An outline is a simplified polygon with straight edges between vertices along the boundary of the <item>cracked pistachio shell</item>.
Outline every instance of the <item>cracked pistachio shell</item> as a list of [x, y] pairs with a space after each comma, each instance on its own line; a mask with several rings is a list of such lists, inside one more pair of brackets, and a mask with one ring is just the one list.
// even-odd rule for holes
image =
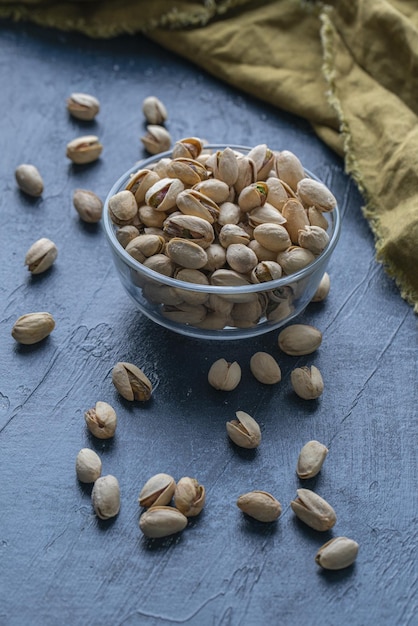
[[67, 109], [72, 116], [83, 121], [90, 121], [94, 119], [99, 112], [100, 108], [99, 100], [93, 96], [83, 93], [72, 93], [66, 102]]
[[117, 193], [110, 198], [108, 204], [109, 214], [113, 222], [118, 225], [125, 225], [132, 221], [138, 215], [138, 207], [134, 195], [129, 190], [124, 190]]
[[98, 159], [103, 149], [103, 147], [97, 136], [89, 135], [76, 138], [67, 144], [66, 155], [70, 160], [77, 164], [87, 164]]
[[184, 138], [176, 142], [175, 143], [172, 151], [172, 155], [173, 159], [182, 157], [187, 158], [196, 159], [201, 154], [203, 147], [203, 143], [201, 139], [196, 137], [190, 137], [188, 138]]
[[182, 477], [177, 483], [174, 494], [174, 502], [177, 509], [187, 517], [197, 516], [203, 509], [205, 502], [205, 488], [196, 479], [188, 477]]
[[278, 253], [276, 259], [281, 266], [283, 271], [286, 275], [290, 275], [306, 267], [315, 260], [315, 256], [310, 250], [302, 248], [298, 246], [292, 246], [284, 251]]
[[285, 227], [289, 234], [291, 240], [293, 244], [298, 244], [299, 231], [303, 229], [305, 226], [309, 226], [309, 221], [308, 216], [302, 204], [297, 199], [291, 198], [283, 205], [282, 214], [286, 220]]
[[206, 249], [214, 241], [215, 235], [212, 225], [205, 219], [192, 215], [186, 215], [180, 214], [170, 216], [165, 220], [163, 228], [164, 233], [169, 237], [178, 238], [188, 240]]
[[321, 182], [308, 178], [304, 178], [303, 180], [299, 181], [296, 192], [302, 203], [306, 208], [314, 206], [321, 211], [325, 212], [332, 211], [337, 205], [336, 199], [329, 189]]
[[321, 373], [320, 373], [319, 369], [312, 365], [311, 367], [306, 366], [294, 369], [291, 373], [291, 384], [296, 394], [303, 399], [307, 400], [316, 399], [322, 395], [324, 389], [324, 385]]
[[281, 211], [284, 205], [289, 198], [288, 194], [284, 185], [278, 178], [269, 177], [266, 182], [268, 187], [267, 202], [269, 203], [277, 209]]
[[285, 250], [291, 246], [291, 241], [287, 229], [282, 225], [275, 223], [262, 223], [254, 228], [253, 235], [256, 241], [260, 242], [260, 245], [267, 249], [277, 253]]
[[258, 263], [251, 273], [251, 279], [253, 283], [261, 283], [266, 282], [280, 278], [282, 275], [282, 268], [277, 262], [273, 261], [263, 261]]
[[296, 471], [300, 479], [308, 479], [317, 475], [321, 469], [326, 457], [328, 453], [328, 448], [323, 444], [315, 440], [311, 440], [303, 446], [299, 454]]
[[310, 302], [320, 302], [326, 299], [329, 293], [330, 289], [330, 280], [329, 273], [325, 272], [315, 293]]
[[205, 250], [199, 245], [190, 240], [177, 237], [173, 237], [166, 245], [165, 251], [168, 256], [173, 262], [182, 267], [190, 269], [201, 269], [207, 264], [207, 256]]
[[204, 166], [199, 162], [195, 160], [187, 158], [179, 158], [175, 159], [172, 159], [167, 166], [166, 172], [167, 176], [180, 179], [185, 185], [194, 185], [208, 178], [208, 173]]
[[181, 212], [187, 215], [194, 216], [205, 219], [207, 221], [211, 224], [218, 220], [220, 209], [216, 203], [204, 194], [194, 189], [186, 189], [178, 194], [177, 199], [177, 205]]
[[270, 150], [266, 144], [259, 144], [251, 149], [249, 153], [247, 154], [247, 158], [253, 160], [256, 166], [258, 180], [265, 180], [268, 176], [270, 172], [274, 167], [275, 159], [275, 154]]
[[275, 384], [281, 381], [281, 370], [276, 360], [269, 354], [265, 352], [259, 351], [252, 356], [250, 360], [250, 369], [255, 378], [260, 382], [264, 384]]
[[102, 216], [103, 206], [103, 202], [94, 192], [84, 189], [75, 189], [73, 196], [73, 204], [80, 218], [87, 223], [95, 223], [99, 222]]
[[258, 207], [250, 211], [248, 215], [248, 223], [254, 230], [258, 225], [266, 223], [286, 224], [286, 219], [279, 210], [269, 203], [265, 202], [264, 206]]
[[336, 515], [334, 509], [322, 498], [314, 492], [308, 489], [297, 489], [297, 498], [290, 503], [292, 510], [299, 519], [312, 528], [319, 531], [325, 531], [330, 529], [336, 524]]
[[172, 476], [165, 473], [160, 473], [153, 476], [145, 483], [140, 492], [138, 500], [140, 506], [142, 507], [161, 506], [168, 505], [174, 494], [176, 482]]
[[259, 425], [254, 418], [253, 418], [248, 414], [242, 411], [236, 411], [236, 419], [226, 422], [226, 428], [228, 435], [233, 442], [240, 447], [248, 449], [253, 449], [259, 446], [261, 442], [261, 431]]
[[181, 531], [187, 526], [188, 520], [186, 516], [181, 513], [178, 509], [168, 506], [153, 506], [142, 514], [139, 520], [139, 525], [140, 529], [145, 536], [149, 538], [160, 538], [172, 535]]
[[21, 164], [16, 168], [15, 173], [16, 182], [21, 190], [22, 191], [30, 196], [37, 197], [41, 195], [44, 189], [43, 181], [39, 171], [33, 164]]
[[295, 154], [290, 151], [285, 150], [276, 154], [275, 167], [279, 179], [280, 179], [289, 185], [292, 190], [295, 191], [300, 180], [304, 179], [306, 176], [302, 163]]
[[51, 314], [47, 312], [36, 312], [32, 313], [26, 314], [18, 318], [13, 327], [11, 333], [13, 338], [18, 342], [25, 345], [32, 345], [44, 339], [51, 333], [55, 326], [55, 322]]
[[173, 209], [176, 205], [177, 197], [180, 192], [184, 190], [184, 184], [180, 180], [167, 177], [164, 177], [151, 186], [147, 191], [145, 195], [145, 203], [158, 211], [167, 211]]
[[238, 177], [238, 167], [237, 154], [230, 148], [228, 147], [223, 150], [219, 150], [208, 158], [206, 162], [206, 167], [213, 172], [213, 177], [226, 183], [230, 187], [234, 185]]
[[149, 188], [153, 185], [160, 180], [160, 176], [155, 172], [148, 169], [142, 169], [132, 175], [127, 185], [126, 186], [126, 190], [130, 191], [134, 194], [137, 204], [140, 205], [145, 201], [145, 195]]
[[288, 326], [279, 333], [278, 340], [279, 348], [288, 355], [297, 356], [306, 355], [312, 353], [321, 345], [322, 339], [322, 333], [316, 328], [310, 325], [298, 324], [293, 324]]
[[234, 185], [235, 192], [239, 195], [244, 188], [251, 185], [257, 181], [257, 168], [255, 162], [250, 158], [246, 156], [242, 155], [237, 158], [238, 166], [238, 176], [236, 181]]
[[79, 481], [85, 483], [93, 483], [100, 477], [102, 468], [102, 463], [98, 454], [94, 451], [88, 448], [82, 448], [79, 452], [76, 458], [75, 469], [76, 467], [76, 474]]
[[25, 265], [27, 265], [29, 271], [33, 274], [39, 274], [50, 268], [56, 259], [58, 252], [56, 245], [50, 240], [46, 238], [41, 238], [30, 247], [25, 256]]
[[228, 248], [228, 246], [232, 244], [236, 244], [240, 243], [246, 245], [248, 244], [251, 238], [249, 234], [242, 227], [237, 224], [228, 223], [223, 226], [220, 231], [218, 236], [219, 242], [224, 248]]
[[250, 273], [258, 263], [257, 257], [254, 251], [245, 244], [237, 243], [228, 246], [226, 250], [226, 260], [231, 269], [242, 274]]
[[171, 143], [171, 137], [168, 131], [164, 127], [159, 125], [152, 124], [147, 126], [147, 132], [141, 139], [142, 142], [146, 150], [151, 154], [157, 154], [169, 150]]
[[85, 422], [90, 432], [99, 439], [107, 439], [113, 437], [115, 433], [117, 424], [117, 418], [116, 413], [112, 406], [106, 402], [98, 401], [94, 407], [85, 412]]
[[113, 475], [107, 475], [98, 478], [94, 484], [91, 496], [95, 514], [101, 519], [105, 520], [114, 517], [119, 513], [120, 507], [120, 489], [118, 481]]
[[309, 250], [315, 255], [319, 255], [325, 248], [329, 242], [329, 236], [326, 231], [322, 228], [318, 226], [306, 226], [299, 231], [298, 238], [298, 245]]
[[237, 362], [227, 362], [223, 357], [214, 362], [210, 368], [208, 374], [208, 381], [210, 385], [216, 389], [226, 391], [231, 391], [237, 387], [241, 379], [241, 368]]
[[129, 242], [126, 247], [126, 251], [135, 259], [142, 263], [147, 258], [155, 254], [160, 254], [163, 250], [166, 242], [162, 236], [150, 234], [140, 234]]
[[328, 230], [329, 226], [329, 223], [323, 212], [316, 208], [317, 207], [312, 206], [307, 209], [307, 213], [310, 225], [313, 226], [318, 226], [324, 229], [324, 230]]
[[126, 225], [118, 228], [116, 232], [116, 237], [119, 242], [124, 248], [134, 239], [140, 235], [139, 230], [135, 226], [131, 225]]
[[133, 364], [125, 362], [118, 362], [114, 367], [112, 371], [112, 382], [120, 394], [127, 400], [131, 401], [135, 400], [142, 401], [146, 401], [150, 399], [152, 391], [152, 384], [142, 370]]
[[315, 562], [324, 569], [333, 570], [338, 570], [343, 569], [353, 564], [357, 557], [359, 548], [359, 544], [353, 540], [346, 537], [335, 537], [323, 545], [318, 551], [315, 557]]
[[263, 522], [273, 522], [281, 515], [282, 509], [280, 502], [269, 493], [268, 492], [255, 490], [240, 496], [237, 501], [237, 505], [244, 513], [257, 520]]
[[194, 190], [203, 194], [209, 198], [213, 201], [218, 204], [227, 201], [230, 193], [230, 189], [228, 185], [224, 182], [217, 179], [207, 179], [200, 182], [193, 186]]
[[165, 106], [160, 99], [154, 96], [147, 96], [143, 101], [142, 106], [142, 110], [145, 117], [148, 123], [151, 124], [161, 125], [166, 121], [167, 117], [167, 111]]
[[268, 186], [266, 182], [262, 181], [258, 181], [244, 188], [240, 193], [237, 201], [241, 211], [246, 213], [256, 208], [263, 206], [267, 200]]

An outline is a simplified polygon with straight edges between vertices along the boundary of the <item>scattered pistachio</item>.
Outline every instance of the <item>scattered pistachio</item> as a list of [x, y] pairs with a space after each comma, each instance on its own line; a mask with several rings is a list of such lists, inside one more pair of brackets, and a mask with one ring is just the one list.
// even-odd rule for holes
[[37, 312], [26, 314], [18, 318], [13, 327], [11, 333], [13, 338], [18, 342], [22, 344], [29, 345], [39, 342], [45, 338], [51, 333], [55, 326], [55, 322], [51, 314], [47, 312]]
[[261, 442], [261, 431], [259, 425], [254, 418], [253, 418], [248, 414], [242, 411], [236, 411], [236, 419], [230, 421], [226, 423], [227, 432], [232, 441], [237, 445], [244, 448], [251, 449], [258, 447]]
[[37, 168], [31, 164], [21, 164], [16, 168], [15, 173], [16, 182], [21, 190], [30, 196], [37, 197], [42, 194], [44, 187], [42, 178]]
[[266, 384], [275, 384], [281, 381], [281, 371], [279, 366], [274, 357], [267, 353], [260, 351], [253, 355], [250, 360], [250, 369], [255, 378], [260, 382]]
[[213, 363], [209, 370], [208, 377], [209, 384], [216, 389], [226, 391], [230, 391], [236, 388], [241, 379], [241, 368], [237, 362], [227, 362], [223, 357]]
[[203, 509], [205, 502], [205, 488], [196, 479], [188, 477], [182, 477], [177, 483], [174, 494], [174, 502], [177, 509], [187, 517], [197, 516]]
[[153, 506], [142, 514], [139, 520], [139, 526], [142, 532], [146, 537], [153, 538], [161, 538], [175, 534], [183, 530], [187, 525], [188, 521], [187, 517], [176, 508], [168, 506]]
[[330, 280], [329, 273], [325, 272], [315, 293], [310, 302], [321, 302], [326, 299], [329, 293], [330, 289]]
[[324, 389], [324, 385], [321, 373], [320, 373], [319, 369], [312, 365], [311, 367], [306, 366], [294, 369], [291, 373], [291, 384], [296, 394], [303, 399], [307, 400], [316, 399], [322, 395]]
[[312, 528], [318, 531], [325, 531], [330, 529], [335, 525], [336, 519], [336, 515], [334, 509], [322, 498], [314, 492], [308, 489], [297, 489], [297, 498], [290, 503], [292, 510], [299, 519]]
[[113, 475], [108, 475], [97, 478], [94, 484], [91, 496], [94, 510], [97, 516], [101, 519], [106, 520], [115, 516], [119, 513], [120, 507], [120, 489], [118, 480]]
[[308, 479], [317, 475], [321, 469], [326, 457], [328, 453], [327, 447], [323, 444], [315, 440], [311, 440], [304, 445], [300, 451], [297, 463], [297, 475], [302, 479]]
[[82, 93], [72, 93], [67, 100], [67, 109], [72, 116], [83, 121], [89, 121], [93, 120], [100, 110], [100, 104], [98, 99], [88, 94]]
[[143, 486], [139, 495], [138, 501], [140, 506], [143, 507], [161, 506], [168, 505], [174, 495], [176, 484], [173, 477], [164, 473], [160, 473], [151, 477]]
[[83, 189], [75, 189], [73, 196], [73, 204], [80, 218], [87, 223], [97, 223], [102, 218], [103, 203], [99, 197], [94, 192]]
[[100, 477], [102, 468], [102, 463], [100, 458], [96, 452], [88, 448], [82, 448], [79, 452], [76, 458], [76, 474], [79, 481], [85, 483], [93, 483]]
[[256, 491], [258, 490], [241, 495], [237, 501], [237, 505], [244, 513], [257, 520], [263, 522], [273, 522], [281, 515], [282, 509], [280, 502], [269, 493], [264, 491]]
[[149, 124], [156, 125], [160, 125], [164, 123], [168, 117], [166, 108], [162, 102], [157, 97], [153, 96], [149, 96], [144, 99], [142, 106], [142, 110], [145, 117]]
[[146, 150], [151, 154], [155, 154], [166, 151], [170, 148], [171, 144], [171, 137], [169, 133], [163, 126], [157, 125], [152, 124], [147, 126], [147, 134], [140, 138]]
[[133, 364], [125, 362], [118, 362], [114, 367], [112, 371], [112, 381], [119, 393], [126, 399], [130, 401], [136, 400], [141, 401], [146, 401], [150, 399], [152, 391], [152, 384], [142, 370]]
[[288, 355], [297, 356], [306, 355], [315, 351], [320, 345], [322, 341], [322, 333], [316, 328], [310, 325], [298, 324], [292, 324], [280, 332], [278, 338], [278, 344], [280, 349]]
[[74, 164], [88, 164], [98, 159], [102, 151], [103, 147], [97, 136], [90, 135], [78, 137], [67, 144], [66, 155]]
[[33, 274], [39, 274], [45, 271], [51, 267], [57, 257], [58, 251], [56, 245], [52, 241], [47, 238], [42, 238], [38, 240], [30, 247], [25, 256], [25, 265], [27, 265], [29, 271]]
[[94, 407], [88, 410], [85, 414], [85, 418], [86, 424], [90, 432], [99, 439], [107, 439], [114, 436], [117, 424], [117, 418], [116, 413], [112, 406], [105, 402], [98, 401]]
[[346, 537], [335, 537], [323, 545], [318, 551], [315, 557], [315, 562], [323, 568], [330, 570], [338, 570], [343, 569], [353, 564], [357, 557], [359, 546], [355, 541]]

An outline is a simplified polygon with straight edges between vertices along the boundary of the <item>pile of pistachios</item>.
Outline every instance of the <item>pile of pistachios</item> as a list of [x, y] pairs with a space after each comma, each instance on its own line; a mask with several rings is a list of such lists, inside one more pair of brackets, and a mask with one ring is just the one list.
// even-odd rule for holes
[[300, 296], [306, 285], [296, 281], [283, 288], [254, 293], [208, 294], [206, 286], [240, 287], [263, 283], [294, 274], [310, 265], [323, 251], [329, 243], [327, 214], [336, 207], [336, 199], [323, 183], [308, 177], [298, 157], [287, 149], [277, 153], [264, 144], [257, 145], [246, 154], [228, 147], [221, 150], [207, 150], [201, 138], [189, 137], [176, 141], [170, 157], [165, 157], [133, 174], [124, 189], [112, 196], [108, 202], [109, 215], [116, 228], [116, 236], [121, 246], [138, 262], [160, 274], [200, 286], [197, 290], [169, 286], [149, 278], [139, 271], [133, 271], [132, 280], [142, 291], [143, 297], [154, 305], [161, 305], [161, 313], [170, 320], [206, 329], [219, 330], [225, 327], [249, 328], [264, 320], [275, 322], [286, 318], [292, 313], [294, 300]]

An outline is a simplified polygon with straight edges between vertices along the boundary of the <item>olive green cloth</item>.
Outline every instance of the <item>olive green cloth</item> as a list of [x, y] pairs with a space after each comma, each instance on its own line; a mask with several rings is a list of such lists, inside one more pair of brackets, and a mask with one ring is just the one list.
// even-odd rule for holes
[[128, 0], [61, 2], [42, 0], [0, 1], [0, 16], [16, 19], [29, 19], [40, 24], [67, 30], [78, 30], [96, 38], [141, 31], [164, 46], [188, 58], [216, 76], [280, 108], [304, 117], [311, 122], [318, 135], [330, 146], [345, 157], [346, 169], [353, 176], [365, 198], [364, 213], [375, 233], [377, 257], [396, 281], [404, 298], [418, 309], [418, 4], [410, 0], [331, 0], [326, 4], [295, 0]]

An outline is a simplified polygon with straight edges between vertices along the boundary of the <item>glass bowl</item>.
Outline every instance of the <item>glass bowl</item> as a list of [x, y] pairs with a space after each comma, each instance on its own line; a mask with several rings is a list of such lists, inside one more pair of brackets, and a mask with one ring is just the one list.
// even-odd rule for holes
[[[103, 225], [114, 263], [123, 287], [141, 312], [156, 323], [177, 333], [201, 339], [232, 340], [260, 335], [280, 328], [301, 313], [312, 299], [326, 270], [328, 263], [337, 243], [340, 232], [340, 214], [338, 206], [331, 211], [322, 213], [328, 222], [329, 242], [323, 251], [307, 266], [296, 272], [277, 279], [255, 284], [232, 286], [203, 285], [179, 280], [150, 269], [134, 258], [126, 251], [116, 237], [117, 226], [112, 222], [109, 213], [109, 201], [112, 196], [125, 189], [132, 175], [140, 169], [153, 168], [157, 162], [164, 158], [170, 158], [172, 153], [168, 151], [140, 161], [122, 175], [111, 188], [105, 202], [103, 216]], [[205, 306], [215, 295], [217, 302], [225, 302], [226, 309], [233, 307], [234, 316], [228, 315], [228, 321]], [[209, 144], [204, 147], [204, 152], [222, 150], [227, 147], [246, 155], [252, 148], [228, 144]], [[305, 169], [307, 176], [318, 181], [315, 175]], [[250, 312], [256, 309], [260, 311], [260, 315]]]

